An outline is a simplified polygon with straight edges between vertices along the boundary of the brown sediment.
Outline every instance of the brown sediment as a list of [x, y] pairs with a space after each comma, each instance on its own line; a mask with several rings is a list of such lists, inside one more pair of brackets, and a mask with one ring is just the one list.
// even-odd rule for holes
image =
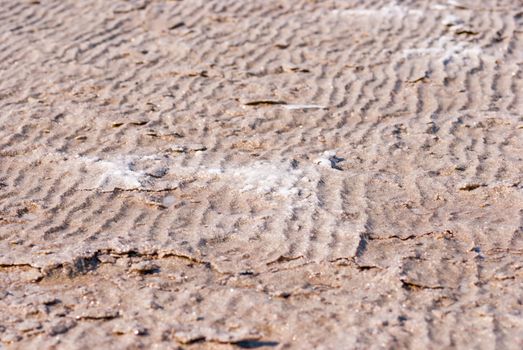
[[148, 0], [132, 1], [6, 1], [0, 3], [0, 330], [0, 344], [14, 348], [179, 347], [190, 349], [287, 348], [521, 348], [523, 333], [521, 294], [523, 283], [523, 78], [523, 19], [520, 1], [336, 1], [282, 0], [256, 1], [211, 0], [179, 1]]

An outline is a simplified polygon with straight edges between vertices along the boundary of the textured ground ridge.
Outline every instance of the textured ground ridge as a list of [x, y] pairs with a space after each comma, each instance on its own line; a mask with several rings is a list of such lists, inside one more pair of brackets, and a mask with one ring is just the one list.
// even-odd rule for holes
[[282, 1], [183, 0], [101, 1], [6, 1], [0, 3], [0, 309], [0, 346], [19, 348], [152, 348], [327, 348], [483, 348], [520, 349], [523, 345], [523, 70], [523, 2], [506, 0], [460, 1]]

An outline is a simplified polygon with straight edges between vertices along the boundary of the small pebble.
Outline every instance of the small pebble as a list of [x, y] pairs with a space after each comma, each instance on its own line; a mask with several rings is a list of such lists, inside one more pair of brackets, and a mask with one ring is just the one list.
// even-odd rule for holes
[[157, 272], [159, 270], [159, 266], [150, 261], [143, 261], [131, 265], [130, 270], [130, 272], [141, 274], [149, 274]]
[[175, 197], [170, 195], [165, 197], [164, 197], [162, 201], [162, 205], [166, 207], [169, 207], [175, 203], [176, 201]]
[[65, 319], [67, 320], [61, 320], [51, 327], [50, 332], [49, 330], [49, 335], [54, 336], [66, 333], [68, 331], [76, 326], [76, 321], [69, 319], [70, 320]]
[[138, 325], [133, 328], [133, 334], [137, 336], [143, 336], [148, 335], [148, 329], [140, 325]]

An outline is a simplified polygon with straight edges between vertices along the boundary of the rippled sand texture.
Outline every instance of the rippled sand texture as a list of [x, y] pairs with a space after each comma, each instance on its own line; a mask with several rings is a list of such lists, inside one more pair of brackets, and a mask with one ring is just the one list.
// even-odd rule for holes
[[0, 347], [27, 348], [95, 348], [238, 349], [242, 348], [293, 349], [445, 348], [522, 349], [523, 337], [523, 2], [516, 0], [396, 1], [234, 0], [128, 1], [2, 0], [0, 8]]

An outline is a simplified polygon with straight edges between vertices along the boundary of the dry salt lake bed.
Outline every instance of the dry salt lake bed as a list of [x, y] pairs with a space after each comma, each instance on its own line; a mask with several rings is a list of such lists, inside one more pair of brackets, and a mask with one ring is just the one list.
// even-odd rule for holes
[[272, 0], [264, 1], [203, 0], [74, 1], [70, 0], [0, 1], [0, 349], [246, 349], [522, 349], [523, 337], [523, 2], [515, 0], [367, 1]]

